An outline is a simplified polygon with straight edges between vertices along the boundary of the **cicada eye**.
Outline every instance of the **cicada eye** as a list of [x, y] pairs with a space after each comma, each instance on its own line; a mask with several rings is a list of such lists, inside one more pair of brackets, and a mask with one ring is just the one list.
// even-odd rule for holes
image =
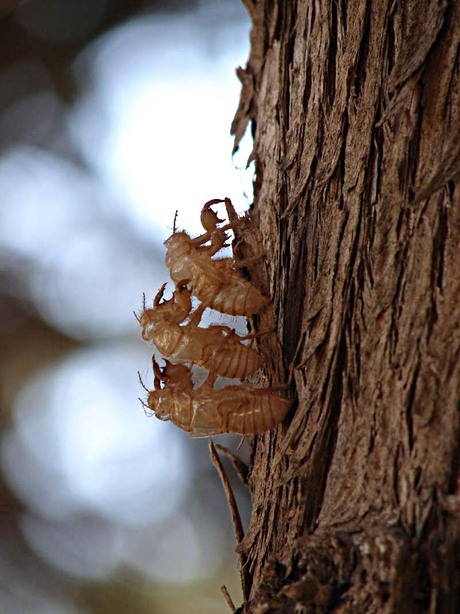
[[192, 242], [190, 237], [184, 232], [177, 232], [172, 235], [164, 242], [164, 246], [169, 250], [167, 251], [172, 251], [178, 255], [182, 253], [187, 253], [191, 248]]
[[159, 390], [155, 390], [150, 392], [148, 398], [148, 405], [158, 419], [165, 421], [170, 419], [170, 414], [173, 408], [173, 399], [172, 395], [170, 391], [166, 389]]
[[146, 326], [145, 324], [142, 333], [142, 338], [146, 341], [152, 341], [154, 338], [154, 332], [152, 324], [147, 324]]
[[145, 328], [149, 323], [151, 319], [147, 310], [146, 310], [144, 311], [143, 311], [139, 318], [139, 323], [141, 327]]
[[169, 249], [173, 248], [182, 243], [184, 243], [184, 239], [188, 239], [188, 235], [186, 233], [182, 232], [176, 232], [171, 235], [165, 242], [164, 240], [164, 246]]

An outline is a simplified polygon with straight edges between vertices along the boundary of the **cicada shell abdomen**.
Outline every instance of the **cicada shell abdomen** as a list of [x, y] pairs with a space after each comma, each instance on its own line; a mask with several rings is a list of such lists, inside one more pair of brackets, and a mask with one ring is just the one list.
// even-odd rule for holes
[[232, 409], [229, 413], [227, 419], [227, 424], [228, 432], [244, 435], [259, 434], [265, 431], [270, 430], [282, 422], [289, 410], [292, 404], [290, 400], [269, 392], [269, 389], [263, 389], [251, 390], [245, 389], [245, 401], [238, 407]]
[[206, 355], [198, 364], [213, 373], [224, 377], [241, 379], [250, 375], [265, 363], [265, 357], [254, 349], [242, 344], [239, 337], [234, 332], [222, 340], [221, 345], [217, 344], [213, 345], [209, 344], [206, 348]]
[[258, 289], [249, 282], [243, 280], [243, 282], [233, 286], [219, 289], [212, 301], [211, 307], [216, 310], [223, 313], [235, 316], [249, 316], [258, 313], [268, 305], [269, 301]]
[[246, 317], [258, 313], [269, 304], [269, 299], [262, 294], [255, 286], [248, 281], [244, 280], [238, 272], [231, 268], [220, 266], [216, 269], [217, 273], [217, 279], [208, 275], [196, 275], [189, 283], [192, 294], [207, 306], [215, 310], [229, 315]]
[[269, 389], [256, 389], [249, 386], [231, 386], [207, 391], [203, 388], [194, 391], [193, 398], [194, 416], [192, 421], [190, 434], [195, 437], [202, 437], [228, 433], [232, 433], [244, 435], [255, 435], [271, 429], [281, 423], [292, 405], [291, 401], [278, 395]]

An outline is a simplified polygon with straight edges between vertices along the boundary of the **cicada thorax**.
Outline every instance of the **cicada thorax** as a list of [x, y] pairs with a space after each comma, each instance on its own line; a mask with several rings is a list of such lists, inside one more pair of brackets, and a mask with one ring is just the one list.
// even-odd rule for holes
[[142, 335], [145, 340], [151, 341], [162, 332], [164, 328], [172, 328], [175, 324], [179, 324], [185, 320], [189, 315], [192, 309], [191, 297], [189, 292], [184, 288], [177, 289], [169, 300], [162, 300], [165, 288], [167, 284], [165, 282], [160, 288], [155, 297], [153, 307], [148, 309], [145, 305], [145, 295], [144, 300], [143, 309], [139, 316], [136, 316], [143, 330]]
[[201, 389], [201, 392], [194, 391], [192, 402], [193, 412], [193, 418], [190, 427], [190, 434], [194, 437], [203, 437], [216, 435], [226, 433], [225, 426], [219, 407], [216, 404], [213, 395], [203, 394]]
[[160, 353], [167, 357], [172, 356], [180, 352], [184, 343], [184, 337], [183, 330], [179, 323], [183, 321], [189, 314], [189, 310], [184, 309], [183, 307], [175, 302], [175, 294], [173, 298], [168, 301], [161, 303], [157, 302], [154, 308], [144, 309], [139, 318], [139, 322], [143, 328], [142, 337], [147, 341], [152, 341]]
[[161, 325], [151, 326], [146, 332], [144, 338], [153, 342], [158, 351], [166, 357], [172, 360], [191, 360], [188, 357], [186, 343], [184, 345], [184, 334], [181, 326], [177, 324], [169, 322]]
[[196, 250], [191, 239], [187, 233], [183, 232], [174, 232], [164, 243], [166, 250], [165, 262], [170, 272], [171, 278], [177, 287], [188, 282], [194, 275], [194, 262], [192, 257]]
[[170, 417], [171, 421], [177, 426], [183, 430], [190, 432], [192, 431], [193, 426], [192, 426], [194, 414], [193, 399], [190, 391], [182, 390], [174, 390], [174, 402]]

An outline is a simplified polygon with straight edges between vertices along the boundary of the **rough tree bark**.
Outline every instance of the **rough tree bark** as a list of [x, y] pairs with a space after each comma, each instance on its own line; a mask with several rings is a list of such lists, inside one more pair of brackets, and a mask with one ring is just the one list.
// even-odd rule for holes
[[454, 612], [460, 610], [460, 537], [459, 418], [460, 387], [460, 81], [459, 77], [460, 3], [452, 0], [245, 0], [253, 21], [250, 56], [246, 68], [238, 71], [243, 86], [239, 108], [233, 123], [236, 147], [249, 122], [253, 128], [256, 175], [253, 217], [262, 234], [277, 329], [283, 355], [274, 366], [280, 378], [290, 377], [298, 400], [285, 425], [254, 440], [250, 480], [253, 508], [249, 529], [238, 548], [245, 563], [245, 612]]

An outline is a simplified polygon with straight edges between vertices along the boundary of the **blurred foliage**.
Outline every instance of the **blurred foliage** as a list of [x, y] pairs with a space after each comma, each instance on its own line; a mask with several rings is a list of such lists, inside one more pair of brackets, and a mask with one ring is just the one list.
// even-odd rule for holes
[[[97, 614], [124, 612], [136, 613], [153, 612], [160, 614], [183, 612], [217, 613], [229, 611], [218, 587], [225, 582], [236, 604], [241, 599], [235, 557], [232, 552], [234, 546], [225, 499], [209, 461], [205, 442], [186, 442], [186, 447], [202, 473], [194, 475], [193, 493], [189, 508], [196, 507], [197, 516], [206, 508], [213, 518], [209, 522], [225, 533], [228, 557], [221, 557], [225, 564], [210, 577], [185, 586], [153, 584], [129, 571], [119, 571], [113, 580], [99, 583], [77, 580], [54, 568], [33, 552], [23, 535], [21, 525], [25, 508], [0, 477], [0, 497], [2, 516], [0, 535], [4, 549], [0, 569], [0, 599], [0, 612], [93, 612]], [[41, 91], [45, 85], [55, 93], [64, 109], [71, 103], [76, 93], [70, 67], [76, 57], [92, 40], [135, 15], [151, 15], [156, 13], [189, 11], [200, 3], [196, 0], [106, 0], [87, 4], [78, 0], [30, 0], [24, 3], [11, 0], [0, 2], [0, 75], [8, 74], [11, 87], [0, 89], [0, 117], [6, 117], [13, 105], [32, 93]], [[0, 244], [0, 429], [4, 430], [10, 423], [14, 400], [24, 383], [45, 366], [57, 364], [77, 350], [92, 344], [70, 338], [42, 318], [24, 288], [34, 271], [32, 263], [13, 258]], [[81, 166], [85, 166], [67, 143], [59, 139], [52, 145]], [[54, 127], [42, 125], [37, 118], [37, 144], [45, 145]], [[244, 488], [235, 484], [243, 509], [243, 515], [247, 517], [249, 506]], [[0, 153], [13, 144], [5, 138], [0, 144]], [[28, 144], [32, 135], [25, 135]]]

